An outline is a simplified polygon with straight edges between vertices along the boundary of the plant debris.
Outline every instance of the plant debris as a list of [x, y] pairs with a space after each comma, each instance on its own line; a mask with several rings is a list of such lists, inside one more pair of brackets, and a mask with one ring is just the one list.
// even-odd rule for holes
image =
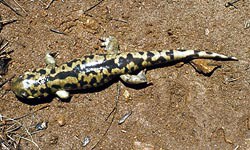
[[198, 59], [194, 59], [196, 60], [192, 60], [190, 63], [195, 69], [196, 71], [205, 75], [210, 75], [218, 68], [222, 66], [214, 63], [210, 63], [210, 60]]
[[8, 3], [6, 1], [2, 0], [0, 0], [0, 4], [1, 3], [10, 9], [16, 14], [20, 16], [22, 16], [19, 12]]
[[120, 125], [125, 122], [132, 113], [132, 111], [127, 112], [119, 121], [118, 124]]
[[7, 73], [8, 69], [9, 61], [10, 63], [11, 58], [9, 54], [13, 52], [13, 50], [8, 51], [5, 49], [8, 45], [9, 43], [4, 41], [3, 39], [0, 39], [0, 75], [5, 75]]

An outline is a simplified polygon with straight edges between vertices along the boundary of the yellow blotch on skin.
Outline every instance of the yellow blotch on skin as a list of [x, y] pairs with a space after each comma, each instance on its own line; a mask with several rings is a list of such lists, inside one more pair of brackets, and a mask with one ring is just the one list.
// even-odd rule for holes
[[121, 69], [117, 68], [113, 69], [112, 68], [111, 74], [121, 74], [125, 72], [125, 68]]
[[156, 51], [153, 52], [154, 54], [153, 58], [152, 56], [152, 61], [157, 61], [159, 59], [160, 55], [160, 53]]

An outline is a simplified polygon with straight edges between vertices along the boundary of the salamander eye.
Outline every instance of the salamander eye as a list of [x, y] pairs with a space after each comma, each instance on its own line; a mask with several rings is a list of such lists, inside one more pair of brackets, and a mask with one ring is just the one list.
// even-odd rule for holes
[[26, 98], [28, 95], [26, 91], [21, 91], [21, 93], [20, 93], [23, 98]]

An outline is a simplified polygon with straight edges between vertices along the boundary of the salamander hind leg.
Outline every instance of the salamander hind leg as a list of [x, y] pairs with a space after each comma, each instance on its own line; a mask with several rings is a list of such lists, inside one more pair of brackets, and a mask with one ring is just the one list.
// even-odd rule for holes
[[125, 83], [132, 84], [140, 84], [147, 83], [146, 73], [145, 75], [146, 70], [143, 70], [141, 71], [136, 75], [125, 74], [120, 76], [120, 77]]
[[115, 37], [111, 36], [107, 37], [109, 38], [101, 38], [102, 43], [101, 44], [102, 48], [103, 46], [105, 50], [110, 54], [117, 54], [119, 51], [119, 45], [118, 41]]

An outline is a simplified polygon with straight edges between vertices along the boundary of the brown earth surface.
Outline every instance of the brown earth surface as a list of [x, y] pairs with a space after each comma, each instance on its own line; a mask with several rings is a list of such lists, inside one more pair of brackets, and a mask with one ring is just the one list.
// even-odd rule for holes
[[[129, 88], [120, 83], [120, 95], [117, 90], [117, 82], [99, 91], [74, 94], [70, 102], [62, 102], [55, 97], [51, 102], [37, 105], [30, 105], [19, 101], [11, 91], [6, 91], [8, 84], [1, 88], [0, 115], [11, 118], [15, 118], [31, 113], [31, 114], [16, 120], [24, 126], [14, 131], [16, 135], [12, 134], [13, 140], [18, 141], [18, 135], [31, 139], [23, 128], [25, 127], [31, 132], [37, 123], [47, 122], [48, 128], [31, 135], [34, 143], [21, 138], [20, 145], [21, 149], [37, 149], [36, 143], [40, 149], [89, 149], [93, 148], [98, 149], [223, 149], [250, 149], [250, 30], [246, 24], [250, 19], [250, 0], [241, 0], [229, 7], [225, 7], [226, 0], [216, 1], [202, 0], [198, 1], [170, 0], [122, 0], [104, 1], [91, 9], [98, 1], [88, 0], [82, 1], [76, 0], [54, 1], [48, 9], [44, 9], [49, 2], [48, 0], [17, 0], [23, 10], [12, 0], [4, 0], [19, 11], [22, 16], [17, 15], [5, 5], [0, 4], [0, 14], [4, 20], [17, 19], [15, 23], [5, 25], [0, 33], [1, 38], [6, 39], [10, 43], [7, 49], [14, 50], [8, 73], [2, 78], [8, 78], [14, 75], [22, 75], [25, 71], [45, 66], [44, 58], [46, 51], [58, 52], [57, 65], [88, 54], [105, 53], [99, 46], [101, 37], [114, 36], [119, 40], [121, 51], [137, 51], [184, 48], [205, 50], [237, 57], [239, 61], [215, 62], [223, 65], [210, 76], [205, 76], [196, 72], [188, 63], [181, 67], [172, 66], [155, 69], [147, 72], [147, 76], [152, 85], [142, 88]], [[1, 139], [7, 139], [6, 132], [10, 126], [6, 122], [6, 118], [0, 118], [0, 129], [5, 132], [0, 133]], [[109, 128], [112, 119], [112, 115], [106, 120], [114, 108], [117, 94], [119, 96], [118, 105], [113, 122]], [[122, 124], [118, 126], [118, 122], [128, 111], [132, 111], [131, 116]], [[87, 135], [91, 140], [87, 146], [83, 147], [82, 141]], [[34, 111], [47, 104], [49, 106], [34, 113]], [[51, 31], [52, 29], [66, 33], [60, 34]], [[125, 98], [124, 93], [129, 93], [129, 98]], [[103, 136], [107, 129], [107, 134]], [[99, 140], [99, 144], [94, 147]]]

